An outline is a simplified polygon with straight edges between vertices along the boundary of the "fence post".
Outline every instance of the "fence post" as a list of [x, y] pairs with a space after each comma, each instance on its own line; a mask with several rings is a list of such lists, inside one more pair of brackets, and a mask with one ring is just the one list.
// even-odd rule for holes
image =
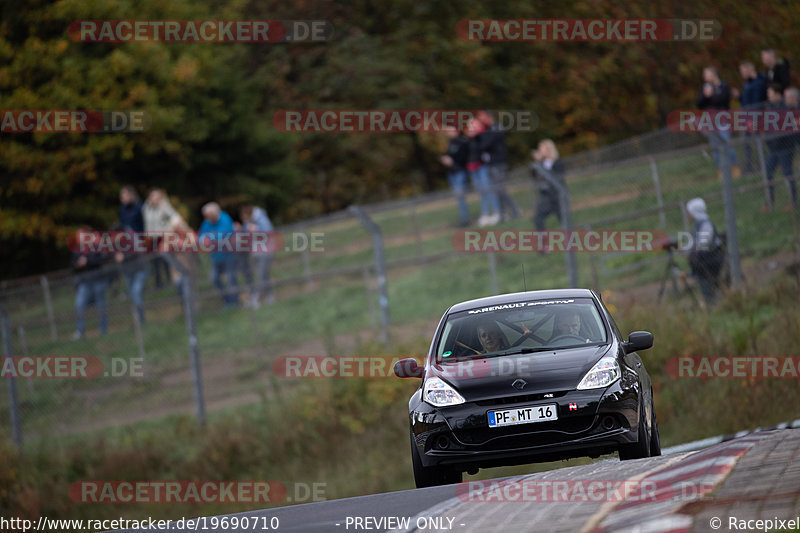
[[[314, 288], [314, 284], [312, 278], [312, 273], [310, 261], [310, 246], [307, 245], [302, 248], [301, 255], [303, 266], [304, 275], [306, 279], [305, 290], [307, 292], [311, 292]], [[300, 230], [305, 231], [304, 225]], [[308, 243], [307, 239], [305, 242]]]
[[529, 179], [530, 193], [531, 203], [533, 216], [535, 217], [536, 212], [537, 208], [538, 194], [538, 188], [535, 179]]
[[764, 150], [762, 139], [763, 135], [759, 134], [756, 138], [756, 142], [760, 166], [762, 177], [762, 181], [764, 185], [765, 205], [768, 210], [772, 210], [773, 206], [771, 197], [769, 193], [769, 185]]
[[46, 276], [42, 275], [40, 281], [44, 294], [45, 303], [52, 340], [57, 340], [57, 331], [55, 322], [54, 313], [48, 279]]
[[660, 226], [665, 229], [666, 225], [666, 220], [662, 193], [660, 185], [660, 180], [656, 162], [654, 158], [649, 156], [652, 176], [654, 183], [657, 200], [657, 205], [659, 208], [659, 212]]
[[723, 178], [723, 198], [726, 228], [726, 236], [728, 252], [728, 258], [731, 274], [732, 287], [736, 289], [742, 284], [742, 276], [739, 254], [738, 239], [734, 202], [734, 196], [731, 172], [732, 161], [728, 154], [733, 150], [729, 141], [725, 140], [720, 134], [716, 133], [709, 136], [717, 145]]
[[142, 369], [145, 377], [147, 374], [147, 368], [146, 353], [144, 348], [144, 344], [142, 326], [137, 308], [135, 304], [132, 304], [132, 313], [135, 337], [136, 339], [139, 356], [142, 360]]
[[372, 289], [370, 285], [371, 282], [369, 273], [370, 267], [365, 265], [362, 270], [364, 284], [368, 305], [368, 312], [373, 325], [377, 326], [375, 307], [374, 302], [372, 296]]
[[187, 271], [186, 276], [188, 278], [187, 282], [183, 284], [183, 290], [187, 328], [189, 336], [190, 356], [192, 368], [192, 373], [194, 381], [194, 394], [197, 407], [198, 420], [202, 426], [206, 421], [206, 413], [203, 389], [203, 384], [199, 349], [197, 335], [196, 316], [196, 310], [194, 294], [194, 278]]
[[416, 253], [417, 257], [421, 257], [423, 255], [422, 244], [423, 246], [422, 237], [417, 214], [417, 206], [416, 201], [412, 201], [412, 222], [413, 230], [415, 235]]
[[[13, 376], [8, 376], [7, 378], [11, 428], [12, 432], [12, 438], [18, 448], [21, 452], [23, 441], [16, 384], [16, 378]], [[0, 328], [2, 332], [3, 356], [7, 358], [12, 356], [12, 346], [11, 348], [12, 333], [9, 318], [4, 308], [0, 306]]]
[[[23, 356], [27, 357], [29, 354], [28, 352], [26, 339], [25, 330], [23, 326], [18, 326], [17, 330], [20, 342], [21, 351]], [[26, 384], [29, 392], [34, 394], [34, 389], [33, 380], [31, 377], [26, 377]]]
[[686, 233], [690, 233], [690, 226], [689, 216], [686, 207], [686, 203], [682, 198], [679, 202], [682, 218], [683, 228]]
[[[569, 192], [565, 184], [556, 178], [549, 170], [545, 169], [541, 163], [535, 162], [532, 167], [558, 191], [562, 226], [567, 238], [572, 228], [572, 217], [570, 203]], [[574, 251], [569, 250], [565, 252], [565, 258], [570, 288], [578, 288], [578, 282], [577, 263]]]
[[202, 375], [197, 335], [195, 293], [195, 280], [191, 271], [169, 254], [160, 254], [168, 263], [179, 271], [181, 275], [181, 294], [184, 306], [184, 310], [190, 355], [190, 362], [194, 385], [193, 389], [197, 412], [198, 422], [203, 426], [206, 421], [206, 412], [203, 389]]
[[[593, 288], [595, 291], [600, 292], [600, 283], [597, 264], [597, 258], [595, 253], [590, 253], [590, 264]], [[584, 224], [584, 230], [591, 231], [592, 228], [590, 224]]]
[[379, 304], [381, 309], [382, 329], [381, 339], [384, 343], [388, 342], [390, 322], [389, 313], [389, 303], [384, 250], [382, 233], [380, 228], [358, 205], [351, 205], [347, 209], [358, 218], [368, 231], [372, 234], [377, 282], [379, 295]]

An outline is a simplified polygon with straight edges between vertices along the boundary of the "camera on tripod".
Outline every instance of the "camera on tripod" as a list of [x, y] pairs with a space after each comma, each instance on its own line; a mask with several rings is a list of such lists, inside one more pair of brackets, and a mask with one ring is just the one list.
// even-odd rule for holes
[[679, 242], [677, 238], [671, 238], [667, 241], [665, 241], [662, 245], [662, 250], [666, 251], [678, 249], [679, 247]]

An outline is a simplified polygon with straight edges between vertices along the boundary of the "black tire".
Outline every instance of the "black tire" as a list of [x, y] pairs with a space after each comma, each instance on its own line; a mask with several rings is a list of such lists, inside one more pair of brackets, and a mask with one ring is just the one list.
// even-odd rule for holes
[[661, 456], [660, 438], [657, 421], [655, 408], [653, 403], [651, 403], [652, 413], [652, 425], [650, 439], [650, 456], [652, 457]]
[[619, 456], [620, 460], [627, 460], [645, 458], [650, 456], [650, 444], [649, 433], [647, 429], [644, 413], [644, 405], [642, 405], [638, 427], [638, 442], [629, 444], [620, 445], [619, 450]]
[[458, 483], [462, 481], [462, 472], [449, 467], [427, 467], [423, 466], [415, 444], [413, 432], [410, 433], [412, 465], [416, 487], [420, 488], [444, 485]]

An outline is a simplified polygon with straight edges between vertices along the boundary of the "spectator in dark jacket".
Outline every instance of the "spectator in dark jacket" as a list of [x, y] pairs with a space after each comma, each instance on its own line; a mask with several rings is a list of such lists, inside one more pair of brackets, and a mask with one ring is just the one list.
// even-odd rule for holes
[[[537, 149], [532, 151], [531, 155], [535, 162], [532, 166], [532, 175], [538, 186], [539, 192], [539, 197], [534, 218], [534, 224], [538, 232], [544, 230], [547, 217], [554, 213], [561, 222], [560, 186], [565, 188], [564, 174], [565, 170], [557, 149], [553, 141], [549, 139], [544, 139], [538, 145]], [[539, 170], [540, 165], [544, 170]]]
[[487, 166], [491, 183], [499, 203], [499, 212], [503, 220], [511, 220], [521, 217], [521, 211], [506, 189], [507, 159], [507, 151], [505, 135], [501, 127], [495, 123], [494, 119], [488, 111], [480, 111], [475, 115], [487, 129], [479, 136], [481, 144], [482, 159]]
[[[796, 114], [800, 109], [800, 90], [794, 87], [790, 87], [784, 91], [784, 101], [788, 110], [794, 111]], [[794, 153], [795, 149], [800, 143], [800, 123], [798, 126], [798, 133], [792, 134], [792, 152]]]
[[777, 59], [775, 49], [766, 49], [761, 52], [762, 62], [766, 68], [765, 77], [768, 84], [775, 83], [779, 84], [784, 91], [787, 88], [791, 85], [790, 74], [790, 66], [788, 60], [784, 58]]
[[492, 188], [487, 165], [483, 162], [480, 136], [485, 132], [486, 128], [477, 118], [473, 118], [465, 132], [469, 140], [469, 149], [466, 167], [474, 187], [480, 193], [481, 205], [481, 215], [478, 221], [480, 227], [497, 224], [500, 220], [499, 203], [497, 196]]
[[[103, 268], [108, 257], [101, 253], [92, 253], [82, 250], [78, 250], [72, 254], [71, 266], [75, 275], [74, 280], [76, 291], [75, 305], [77, 318], [76, 325], [76, 330], [73, 335], [74, 341], [85, 337], [85, 319], [86, 309], [93, 303], [97, 309], [99, 318], [99, 330], [101, 334], [106, 334], [108, 326], [108, 321], [106, 299], [106, 292], [110, 283], [110, 273]], [[93, 232], [90, 227], [82, 227], [81, 232]]]
[[[785, 178], [789, 184], [792, 200], [792, 206], [796, 206], [796, 185], [792, 176], [793, 148], [794, 134], [773, 133], [766, 133], [766, 142], [769, 152], [766, 162], [767, 179], [769, 184], [770, 201], [774, 206], [774, 189], [772, 177], [776, 169], [779, 165]], [[788, 109], [783, 99], [783, 89], [779, 83], [771, 83], [767, 90], [768, 99], [767, 109], [771, 111], [784, 111]]]
[[120, 199], [119, 222], [120, 225], [133, 231], [144, 231], [144, 221], [142, 211], [142, 204], [136, 190], [130, 185], [124, 185], [120, 191]]
[[[738, 96], [742, 109], [762, 109], [766, 100], [766, 79], [764, 74], [756, 72], [754, 64], [749, 61], [744, 61], [740, 63], [739, 70], [744, 82], [742, 89]], [[744, 157], [744, 171], [749, 173], [755, 171], [755, 166], [753, 163], [753, 145], [755, 134], [754, 132], [745, 132], [743, 136], [745, 141], [743, 145]]]
[[739, 70], [744, 82], [743, 87], [738, 97], [742, 108], [747, 109], [759, 109], [766, 100], [766, 91], [767, 83], [765, 75], [756, 71], [754, 64], [749, 61], [744, 61], [740, 63]]
[[441, 162], [447, 169], [447, 178], [453, 192], [457, 199], [459, 215], [459, 226], [464, 227], [468, 226], [470, 218], [466, 196], [467, 172], [466, 167], [469, 154], [469, 140], [463, 135], [455, 129], [445, 131], [449, 139], [446, 153], [439, 158]]
[[[731, 90], [728, 84], [721, 79], [715, 67], [706, 67], [703, 71], [703, 79], [704, 83], [696, 102], [698, 109], [717, 111], [730, 109]], [[710, 132], [706, 134], [712, 145], [714, 158], [718, 168], [721, 168], [720, 145], [724, 145], [732, 167], [733, 178], [740, 178], [741, 172], [737, 164], [736, 154], [731, 144], [731, 130], [726, 131]], [[721, 169], [717, 174], [721, 180]]]
[[[148, 275], [148, 266], [146, 258], [134, 253], [123, 254], [118, 252], [115, 256], [115, 262], [121, 265], [121, 269], [126, 281], [128, 296], [133, 304], [140, 324], [143, 324], [145, 319], [144, 315], [143, 294]], [[144, 232], [144, 222], [142, 212], [142, 204], [136, 191], [131, 185], [125, 185], [120, 192], [120, 204], [119, 221], [112, 230], [118, 231], [137, 232]]]

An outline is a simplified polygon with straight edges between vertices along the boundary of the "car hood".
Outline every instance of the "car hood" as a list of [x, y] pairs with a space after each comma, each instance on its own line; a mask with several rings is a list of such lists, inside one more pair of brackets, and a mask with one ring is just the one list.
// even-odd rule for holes
[[[440, 377], [449, 383], [468, 401], [476, 401], [486, 399], [574, 390], [584, 376], [601, 357], [612, 350], [614, 343], [608, 345], [560, 349], [544, 352], [484, 358], [477, 356], [473, 359], [443, 364], [431, 364], [428, 375]], [[521, 389], [511, 385], [520, 378], [526, 382]]]

